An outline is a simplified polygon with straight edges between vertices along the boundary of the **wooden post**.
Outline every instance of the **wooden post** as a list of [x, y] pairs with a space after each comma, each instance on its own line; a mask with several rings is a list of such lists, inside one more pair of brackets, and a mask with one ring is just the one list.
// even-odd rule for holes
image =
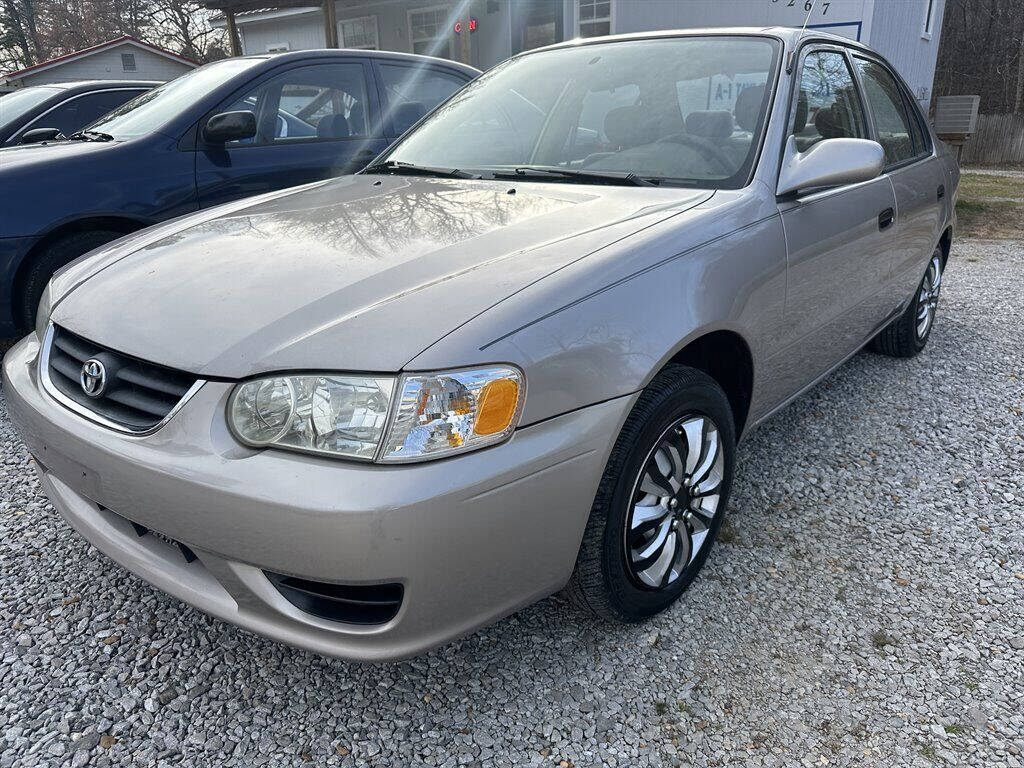
[[462, 26], [460, 59], [464, 64], [471, 65], [471, 43], [470, 20], [471, 16], [467, 15], [460, 20]]
[[326, 47], [331, 48], [339, 48], [337, 20], [334, 0], [324, 0], [323, 5], [324, 26]]
[[234, 11], [226, 10], [224, 11], [230, 46], [230, 51], [232, 56], [242, 56], [242, 49], [238, 29], [236, 24]]

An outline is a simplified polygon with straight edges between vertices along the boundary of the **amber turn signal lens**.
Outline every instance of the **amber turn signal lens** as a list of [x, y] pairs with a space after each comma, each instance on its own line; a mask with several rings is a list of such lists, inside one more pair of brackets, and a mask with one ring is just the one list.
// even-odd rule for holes
[[518, 406], [519, 390], [518, 382], [511, 379], [498, 379], [487, 384], [481, 393], [477, 414], [473, 429], [477, 435], [490, 435], [500, 433], [509, 427], [515, 415]]

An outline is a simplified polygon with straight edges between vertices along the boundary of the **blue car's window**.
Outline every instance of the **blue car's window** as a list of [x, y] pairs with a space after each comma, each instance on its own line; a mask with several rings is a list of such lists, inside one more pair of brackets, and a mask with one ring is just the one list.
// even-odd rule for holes
[[252, 111], [257, 117], [258, 132], [256, 138], [231, 143], [227, 146], [281, 144], [313, 139], [330, 140], [367, 136], [369, 132], [369, 117], [367, 113], [367, 86], [364, 67], [358, 63], [337, 63], [297, 67], [269, 79], [221, 111]]
[[401, 64], [380, 64], [380, 72], [385, 94], [385, 108], [389, 114], [394, 135], [401, 135], [420, 119], [465, 84], [466, 80], [449, 73], [422, 66], [412, 66]]
[[261, 63], [261, 59], [238, 58], [221, 61], [204, 66], [143, 94], [106, 115], [88, 127], [92, 130], [101, 131], [112, 135], [116, 138], [129, 138], [154, 132], [193, 106], [195, 102], [233, 77]]
[[38, 86], [21, 89], [0, 97], [0, 130], [7, 127], [20, 117], [47, 100], [60, 93], [62, 89]]
[[31, 128], [58, 128], [64, 136], [68, 136], [145, 91], [145, 89], [117, 89], [86, 94], [69, 99], [42, 115], [31, 124]]
[[527, 167], [594, 171], [606, 174], [635, 174], [640, 177], [719, 188], [735, 188], [745, 185], [757, 153], [778, 68], [780, 42], [763, 36], [687, 36], [683, 37], [590, 44], [530, 53], [510, 60], [471, 83], [429, 117], [389, 153], [386, 160], [484, 173]]

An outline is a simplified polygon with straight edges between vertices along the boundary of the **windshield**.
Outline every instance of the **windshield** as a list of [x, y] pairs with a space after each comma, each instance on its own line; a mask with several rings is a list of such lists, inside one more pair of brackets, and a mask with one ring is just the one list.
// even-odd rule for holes
[[22, 89], [0, 96], [0, 129], [5, 128], [32, 109], [53, 96], [60, 93], [61, 89], [57, 88], [37, 86]]
[[181, 113], [189, 108], [198, 100], [236, 75], [260, 63], [260, 59], [239, 58], [226, 60], [207, 65], [144, 93], [91, 124], [87, 130], [98, 131], [109, 134], [115, 138], [129, 138], [154, 132]]
[[576, 175], [547, 173], [545, 180], [579, 181], [601, 174], [641, 177], [660, 183], [679, 183], [718, 188], [744, 187], [756, 155], [776, 70], [779, 45], [774, 39], [757, 37], [698, 36], [583, 45], [523, 55], [499, 66], [464, 88], [388, 154], [388, 162], [479, 172], [519, 169], [521, 174], [532, 168], [584, 171]]

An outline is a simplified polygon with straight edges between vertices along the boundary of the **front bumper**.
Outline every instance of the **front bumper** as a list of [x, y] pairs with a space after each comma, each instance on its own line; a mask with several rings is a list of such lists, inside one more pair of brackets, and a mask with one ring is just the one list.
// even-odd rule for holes
[[[614, 439], [635, 398], [630, 396], [579, 410], [518, 431], [508, 443], [448, 460], [400, 466], [358, 464], [270, 450], [255, 451], [238, 445], [221, 417], [232, 385], [209, 381], [160, 431], [145, 437], [125, 436], [89, 422], [57, 403], [38, 386], [36, 363], [38, 344], [32, 335], [10, 350], [4, 360], [3, 377], [9, 412], [38, 466], [44, 488], [60, 513], [98, 549], [159, 588], [211, 614], [274, 639], [322, 654], [362, 660], [386, 660], [410, 656], [466, 633], [562, 588], [571, 574], [592, 501]], [[301, 611], [283, 598], [264, 574], [265, 570], [313, 580], [353, 585], [401, 582], [405, 592], [399, 613], [385, 624], [366, 626], [324, 620]], [[187, 545], [199, 558], [191, 563], [157, 537], [138, 537], [129, 520]]]

